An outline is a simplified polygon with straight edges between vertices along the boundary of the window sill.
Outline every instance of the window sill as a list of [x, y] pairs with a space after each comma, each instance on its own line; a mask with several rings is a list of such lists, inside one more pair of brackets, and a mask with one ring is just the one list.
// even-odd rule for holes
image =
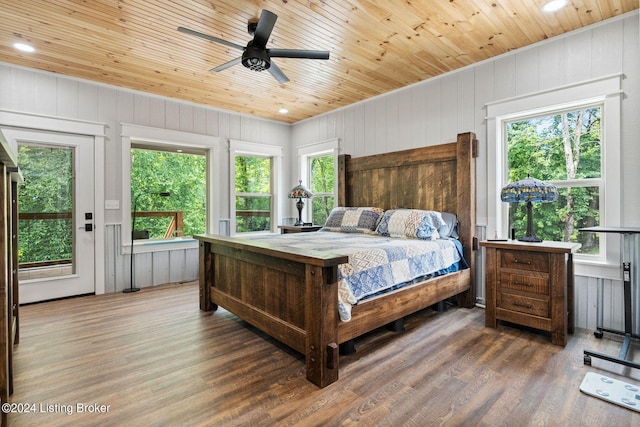
[[[181, 250], [185, 249], [198, 248], [198, 241], [191, 237], [180, 237], [172, 239], [160, 239], [140, 240], [134, 241], [133, 248], [135, 254], [175, 250]], [[131, 254], [131, 244], [130, 242], [123, 247], [123, 253], [127, 254]]]
[[621, 265], [612, 263], [591, 261], [587, 260], [576, 260], [574, 256], [574, 272], [575, 276], [579, 276], [601, 278], [616, 280], [621, 280]]

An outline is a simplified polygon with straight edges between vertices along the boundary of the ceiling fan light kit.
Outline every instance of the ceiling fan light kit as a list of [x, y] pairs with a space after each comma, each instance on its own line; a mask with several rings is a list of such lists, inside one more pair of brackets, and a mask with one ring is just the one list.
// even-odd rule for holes
[[329, 59], [329, 51], [323, 51], [306, 50], [296, 49], [267, 49], [266, 45], [270, 36], [278, 16], [267, 10], [262, 10], [260, 17], [258, 22], [248, 22], [248, 33], [254, 37], [245, 47], [216, 37], [205, 34], [183, 27], [178, 27], [178, 31], [195, 36], [236, 49], [244, 51], [242, 56], [220, 65], [211, 69], [211, 71], [220, 72], [234, 65], [240, 63], [245, 67], [253, 71], [260, 72], [266, 70], [280, 83], [285, 83], [289, 80], [279, 67], [270, 59], [274, 57], [305, 59]]

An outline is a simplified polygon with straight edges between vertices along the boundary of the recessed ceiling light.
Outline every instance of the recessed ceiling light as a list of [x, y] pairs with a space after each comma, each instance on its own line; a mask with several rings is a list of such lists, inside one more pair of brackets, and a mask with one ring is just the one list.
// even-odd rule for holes
[[552, 0], [543, 5], [542, 10], [545, 12], [554, 12], [566, 6], [567, 2], [566, 0]]
[[31, 53], [35, 51], [35, 49], [31, 46], [27, 44], [18, 42], [17, 42], [13, 44], [14, 48], [21, 51]]
[[279, 111], [280, 114], [286, 114], [288, 113], [288, 109], [287, 109], [283, 107], [284, 108], [280, 108]]

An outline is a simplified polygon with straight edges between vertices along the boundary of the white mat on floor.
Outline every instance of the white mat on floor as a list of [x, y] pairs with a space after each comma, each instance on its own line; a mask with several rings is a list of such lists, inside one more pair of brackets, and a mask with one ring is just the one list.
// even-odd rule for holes
[[640, 412], [640, 386], [638, 386], [592, 372], [588, 372], [585, 376], [580, 386], [580, 390], [587, 394], [606, 401]]

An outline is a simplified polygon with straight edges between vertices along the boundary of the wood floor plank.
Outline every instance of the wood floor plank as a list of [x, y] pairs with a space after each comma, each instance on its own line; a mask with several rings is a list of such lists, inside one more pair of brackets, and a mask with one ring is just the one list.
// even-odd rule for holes
[[[400, 334], [381, 329], [356, 339], [356, 354], [340, 357], [340, 380], [322, 390], [306, 380], [303, 356], [269, 337], [222, 309], [209, 314], [199, 310], [197, 283], [146, 288], [135, 294], [114, 294], [76, 298], [21, 307], [21, 340], [14, 353], [15, 389], [10, 402], [35, 404], [35, 412], [8, 414], [9, 426], [123, 425], [238, 426], [389, 426], [474, 425], [623, 426], [640, 425], [640, 414], [585, 395], [578, 388], [586, 372], [594, 371], [640, 385], [640, 372], [594, 358], [592, 367], [583, 366], [582, 351], [586, 348], [616, 355], [621, 344], [614, 339], [595, 339], [591, 331], [577, 330], [565, 348], [553, 345], [545, 334], [501, 323], [497, 329], [485, 328], [483, 309], [452, 308], [442, 313], [428, 309], [405, 318], [405, 332]], [[105, 413], [86, 412], [97, 404], [105, 407]]]

